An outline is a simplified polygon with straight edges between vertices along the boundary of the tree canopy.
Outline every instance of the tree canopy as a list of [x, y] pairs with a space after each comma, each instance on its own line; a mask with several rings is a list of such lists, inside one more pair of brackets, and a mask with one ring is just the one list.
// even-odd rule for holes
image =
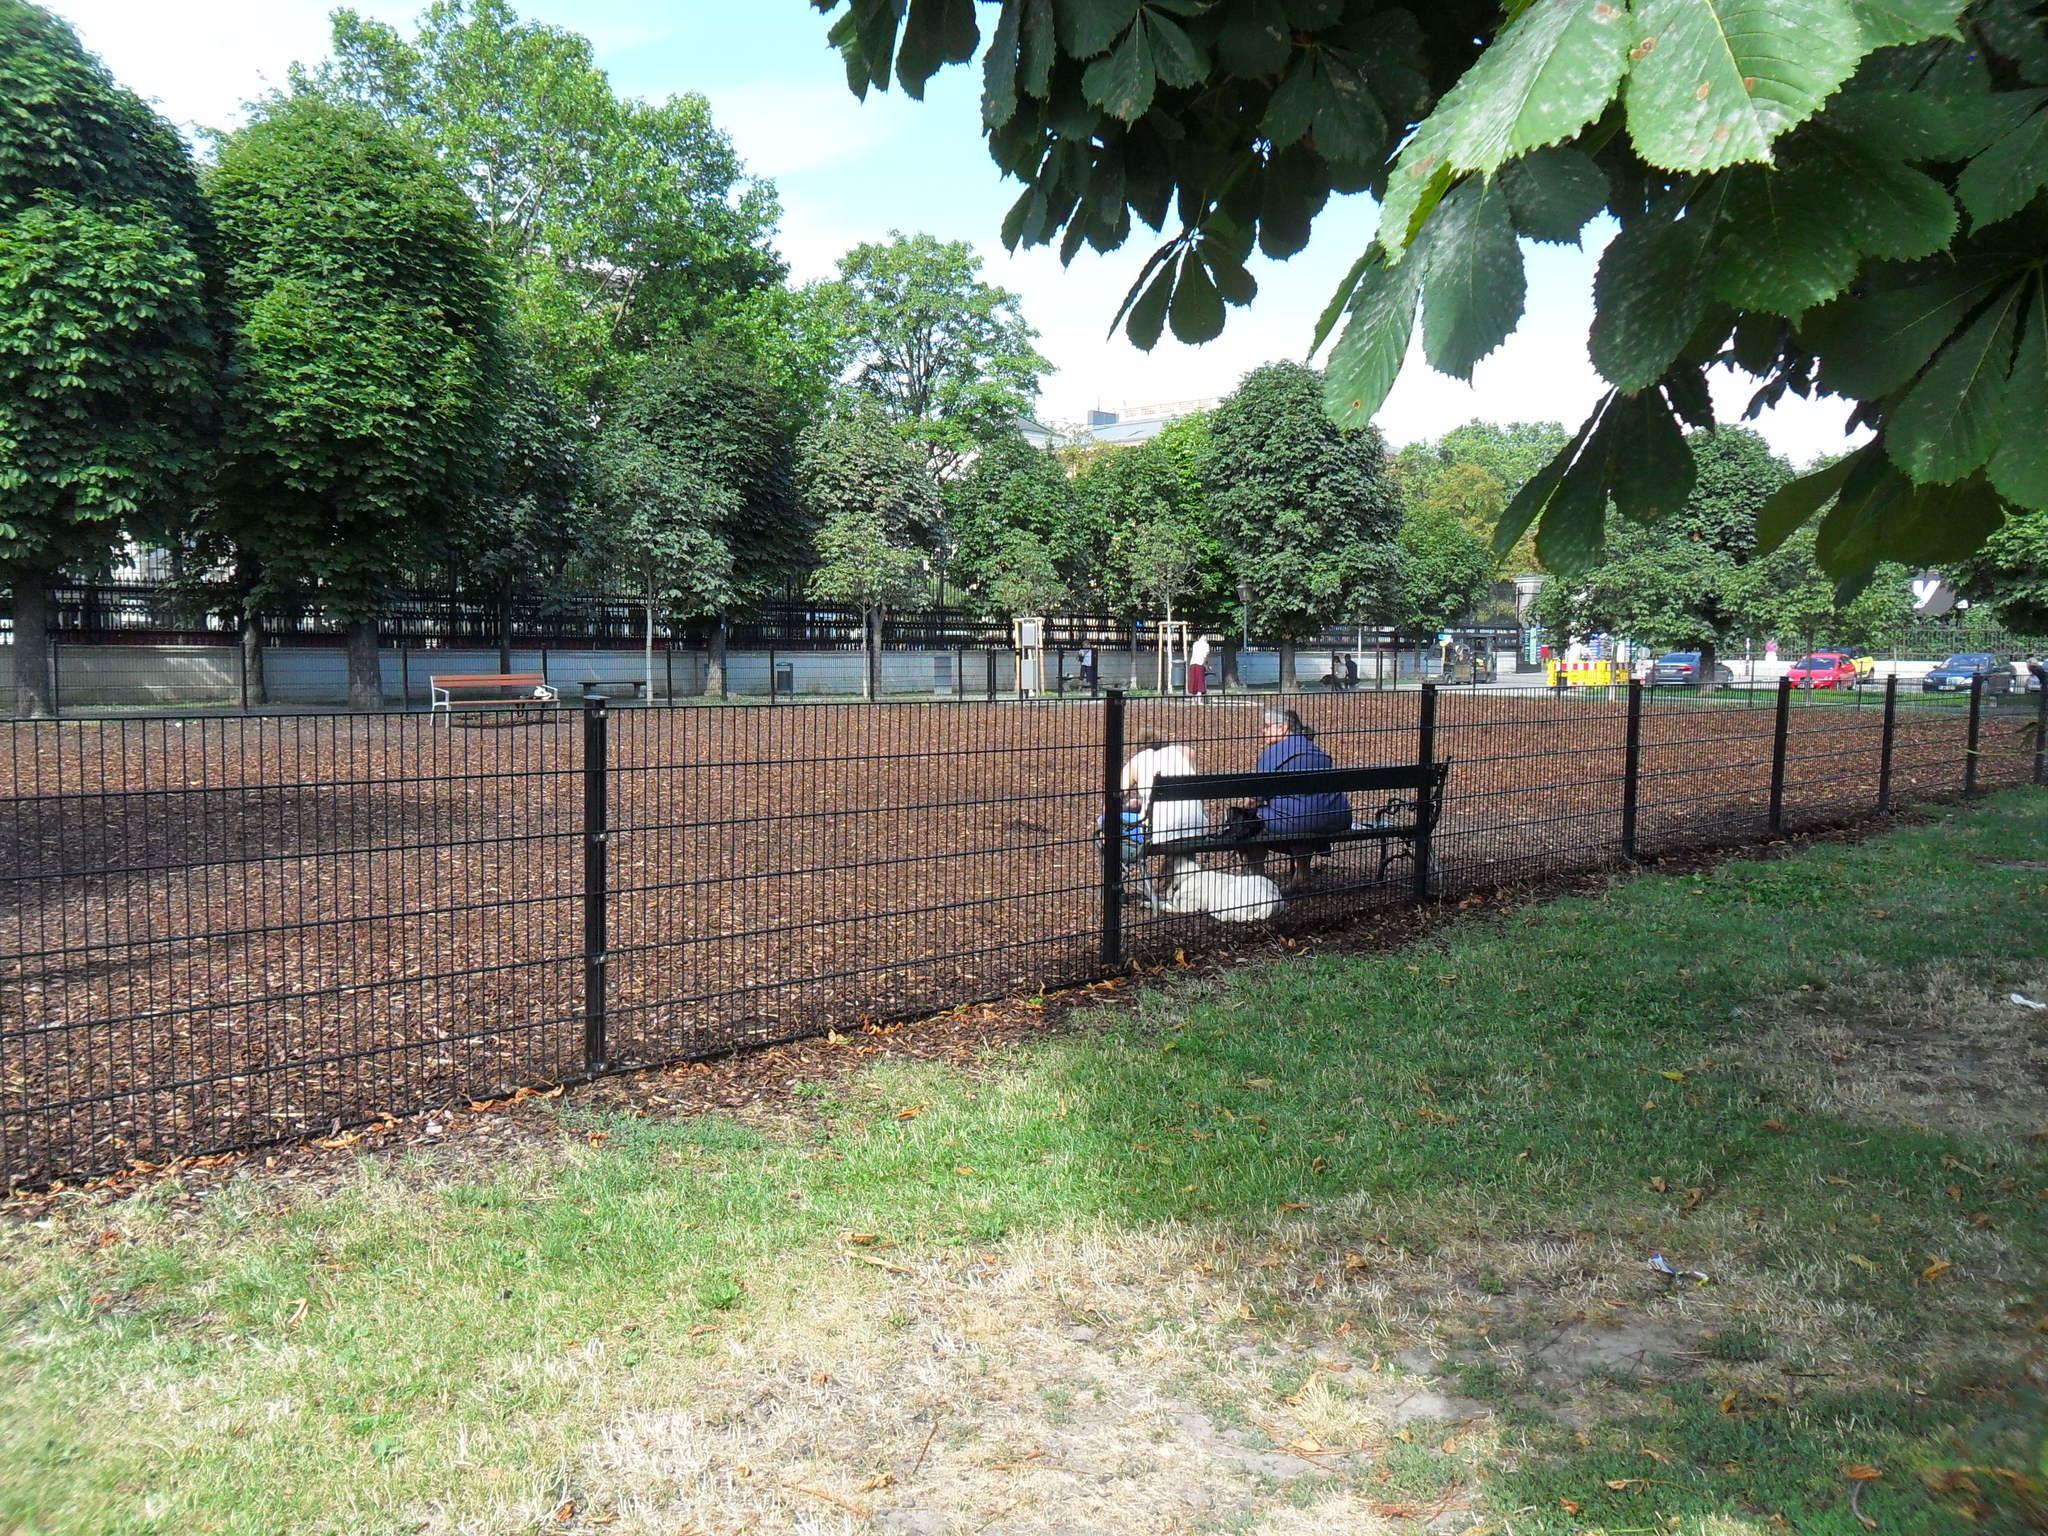
[[1715, 652], [1742, 638], [1847, 643], [1865, 641], [1904, 618], [1903, 570], [1893, 565], [1853, 601], [1844, 602], [1818, 569], [1811, 530], [1768, 551], [1761, 546], [1756, 529], [1757, 509], [1792, 479], [1791, 468], [1748, 429], [1725, 428], [1701, 435], [1693, 445], [1700, 472], [1685, 506], [1655, 527], [1621, 527], [1590, 570], [1551, 579], [1537, 599], [1536, 619], [1559, 637], [1609, 631], [1650, 646]]
[[589, 40], [563, 28], [520, 20], [507, 0], [433, 0], [410, 40], [393, 27], [344, 7], [332, 15], [332, 59], [294, 77], [300, 87], [368, 108], [417, 135], [460, 183], [479, 213], [491, 248], [514, 280], [516, 318], [549, 377], [579, 396], [618, 384], [640, 351], [703, 330], [748, 295], [779, 284], [785, 271], [771, 244], [780, 209], [772, 184], [748, 176], [701, 94], [685, 93], [654, 104], [620, 97], [595, 64]]
[[969, 243], [895, 232], [888, 241], [858, 244], [839, 260], [839, 278], [817, 287], [836, 340], [836, 368], [858, 399], [878, 410], [921, 448], [933, 473], [951, 472], [977, 449], [1014, 431], [1018, 419], [1030, 415], [1040, 379], [1052, 367], [1034, 348], [1036, 333], [1023, 318], [1015, 295], [980, 279], [981, 262]]
[[1210, 483], [1214, 515], [1238, 576], [1250, 589], [1256, 631], [1292, 643], [1308, 638], [1330, 623], [1386, 615], [1397, 606], [1399, 500], [1387, 467], [1385, 445], [1376, 428], [1340, 428], [1320, 408], [1321, 379], [1314, 370], [1296, 363], [1274, 363], [1252, 371], [1209, 418], [1213, 449]]
[[1370, 421], [1403, 365], [1418, 320], [1429, 365], [1462, 379], [1516, 327], [1525, 301], [1521, 240], [1572, 242], [1603, 212], [1621, 226], [1600, 261], [1590, 353], [1613, 388], [1557, 456], [1516, 495], [1496, 534], [1505, 551], [1534, 523], [1544, 564], [1579, 571], [1598, 560], [1609, 506], [1639, 525], [1672, 515], [1691, 494], [1697, 434], [1713, 420], [1706, 376], [1724, 368], [1756, 381], [1752, 411], [1786, 394], [1841, 393], [1875, 438], [1840, 463], [1788, 486], [1754, 515], [1764, 550], [1825, 509], [1815, 547], [1824, 570], [1855, 586], [1884, 560], [1953, 560], [1982, 545], [2010, 507], [2048, 509], [2048, 196], [2048, 32], [2027, 0], [1541, 0], [1391, 4], [1378, 0], [1237, 0], [1204, 8], [1163, 0], [1004, 0], [986, 41], [972, 0], [848, 0], [830, 29], [856, 93], [898, 82], [914, 96], [942, 66], [983, 56], [983, 129], [996, 162], [1026, 185], [1002, 226], [1006, 244], [1113, 249], [1140, 224], [1180, 228], [1151, 255], [1121, 312], [1134, 342], [1209, 340], [1257, 288], [1245, 263], [1255, 248], [1279, 260], [1301, 251], [1332, 192], [1370, 191], [1382, 204], [1378, 230], [1327, 307], [1314, 346], [1335, 335], [1325, 398], [1344, 424]]
[[801, 575], [808, 535], [795, 496], [792, 433], [779, 395], [739, 348], [707, 338], [649, 355], [624, 386], [596, 447], [596, 475], [605, 510], [602, 539], [619, 561], [637, 574], [642, 589], [686, 619], [708, 618], [754, 604], [784, 589]]
[[188, 156], [173, 130], [84, 51], [68, 24], [20, 0], [0, 0], [0, 580], [14, 588], [18, 708], [24, 714], [47, 714], [51, 704], [43, 670], [46, 582], [64, 564], [101, 559], [128, 533], [162, 528], [195, 496], [208, 465], [215, 423], [217, 317], [208, 272], [212, 231]]
[[[225, 142], [208, 187], [218, 219], [233, 326], [234, 367], [226, 397], [226, 434], [215, 521], [230, 545], [255, 551], [273, 580], [316, 590], [331, 613], [360, 628], [374, 620], [402, 571], [427, 559], [489, 468], [503, 359], [499, 271], [459, 190], [416, 144], [367, 111], [302, 96], [281, 101]], [[375, 704], [372, 657], [352, 660], [352, 702]], [[374, 630], [351, 643], [374, 646]]]

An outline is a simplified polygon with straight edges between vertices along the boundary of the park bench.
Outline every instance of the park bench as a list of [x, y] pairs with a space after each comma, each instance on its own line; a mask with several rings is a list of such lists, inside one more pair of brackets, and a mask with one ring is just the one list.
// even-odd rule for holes
[[[452, 711], [457, 708], [559, 707], [559, 692], [539, 673], [490, 673], [486, 674], [437, 674], [430, 676], [431, 711]], [[457, 693], [472, 694], [488, 690], [489, 697], [455, 697]], [[510, 697], [503, 697], [505, 690], [519, 690]]]
[[611, 678], [594, 678], [582, 680], [578, 685], [585, 698], [593, 697], [607, 690], [620, 689], [630, 689], [632, 698], [637, 701], [645, 697], [648, 680], [643, 676], [621, 677]]
[[[1299, 843], [1377, 843], [1381, 846], [1375, 880], [1384, 881], [1394, 860], [1409, 859], [1416, 896], [1427, 894], [1432, 836], [1439, 820], [1450, 761], [1375, 767], [1165, 776], [1154, 780], [1151, 803], [1185, 801], [1264, 801], [1283, 796], [1334, 793], [1365, 797], [1367, 808], [1354, 804], [1354, 821], [1350, 830], [1312, 835], [1241, 835], [1227, 823], [1201, 832], [1146, 839], [1140, 846], [1141, 860], [1280, 849]], [[1144, 890], [1155, 908], [1149, 871], [1143, 872]]]

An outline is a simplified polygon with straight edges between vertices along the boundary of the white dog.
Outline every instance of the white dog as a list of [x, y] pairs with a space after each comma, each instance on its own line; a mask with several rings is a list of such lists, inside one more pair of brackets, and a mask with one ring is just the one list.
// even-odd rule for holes
[[1223, 921], [1250, 922], [1268, 920], [1281, 909], [1283, 901], [1277, 885], [1268, 877], [1204, 869], [1188, 858], [1169, 859], [1170, 882], [1161, 896], [1161, 909], [1175, 915], [1208, 915]]

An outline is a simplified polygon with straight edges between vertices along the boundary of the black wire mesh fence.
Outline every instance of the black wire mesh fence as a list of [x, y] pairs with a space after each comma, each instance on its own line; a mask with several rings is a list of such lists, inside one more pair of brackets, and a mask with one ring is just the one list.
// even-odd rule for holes
[[1344, 923], [1414, 897], [1413, 862], [1384, 840], [1339, 841], [1269, 921], [1237, 925], [1149, 898], [1140, 871], [1097, 842], [1097, 824], [1120, 809], [1123, 764], [1151, 740], [1178, 742], [1195, 772], [1247, 773], [1257, 764], [1270, 708], [1293, 707], [1340, 768], [1450, 763], [1428, 861], [1433, 891], [1451, 894], [1848, 821], [1889, 807], [2047, 779], [2041, 727], [2048, 696], [1910, 695], [1886, 690], [1669, 693], [1638, 688], [1365, 690], [1267, 698], [975, 701], [910, 704], [477, 710], [459, 718], [387, 714], [12, 722], [0, 751], [0, 1169], [15, 1182], [250, 1145], [464, 1097], [695, 1057], [1091, 979], [1126, 966]]

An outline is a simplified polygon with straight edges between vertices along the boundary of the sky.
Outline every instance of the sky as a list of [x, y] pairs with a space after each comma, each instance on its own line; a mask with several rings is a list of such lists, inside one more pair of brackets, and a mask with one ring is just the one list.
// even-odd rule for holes
[[[1305, 355], [1317, 314], [1371, 234], [1377, 210], [1364, 196], [1331, 200], [1308, 250], [1282, 265], [1254, 258], [1260, 293], [1215, 342], [1191, 349], [1166, 336], [1149, 355], [1108, 332], [1109, 321], [1152, 246], [1140, 225], [1125, 249], [1103, 257], [1085, 250], [1066, 268], [1050, 248], [1010, 254], [997, 233], [1019, 184], [1004, 180], [979, 139], [979, 68], [944, 70], [919, 103], [896, 91], [857, 101], [825, 36], [830, 21], [799, 0], [527, 0], [521, 14], [584, 33], [620, 93], [653, 99], [700, 91], [753, 174], [775, 181], [784, 211], [778, 244], [797, 282], [832, 274], [835, 259], [851, 245], [899, 230], [970, 241], [984, 259], [984, 277], [1014, 292], [1056, 371], [1045, 383], [1037, 415], [1050, 423], [1076, 422], [1088, 411], [1224, 395], [1255, 365]], [[288, 66], [326, 55], [329, 0], [58, 0], [53, 4], [118, 78], [185, 129], [234, 127], [246, 102], [285, 83]], [[1605, 388], [1585, 356], [1594, 266], [1610, 227], [1593, 225], [1584, 249], [1528, 244], [1529, 308], [1517, 332], [1464, 383], [1432, 372], [1415, 353], [1377, 420], [1394, 445], [1434, 437], [1467, 421], [1561, 420], [1575, 427]], [[1847, 403], [1793, 401], [1755, 422], [1776, 450], [1800, 465], [1840, 448]], [[407, 29], [420, 0], [359, 0], [356, 9]], [[1739, 417], [1749, 391], [1744, 381], [1717, 374], [1716, 408], [1724, 421]]]

